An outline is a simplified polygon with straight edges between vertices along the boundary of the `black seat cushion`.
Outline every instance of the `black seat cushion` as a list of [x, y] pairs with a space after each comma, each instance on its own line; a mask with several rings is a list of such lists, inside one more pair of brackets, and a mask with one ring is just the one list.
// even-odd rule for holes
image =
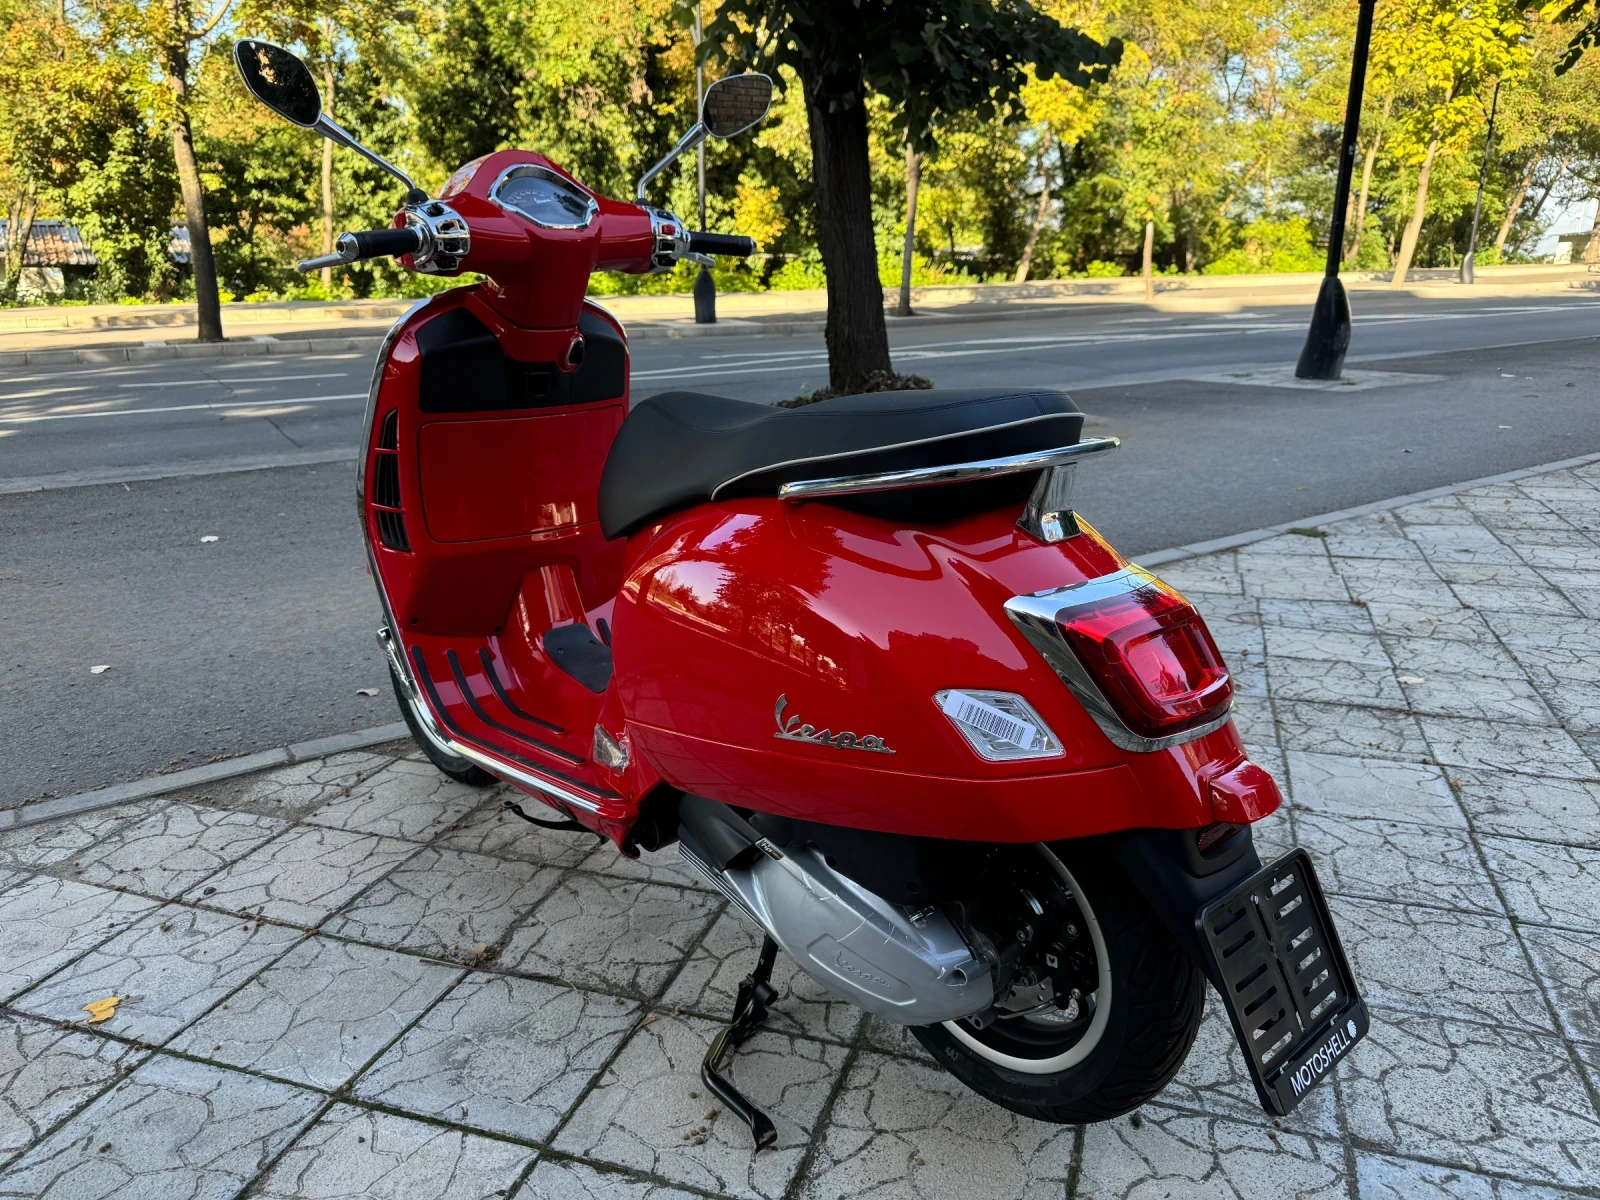
[[1036, 390], [962, 389], [850, 395], [791, 409], [686, 391], [665, 392], [640, 402], [627, 417], [608, 454], [599, 487], [598, 504], [602, 532], [609, 538], [624, 536], [676, 510], [713, 499], [774, 494], [781, 484], [798, 480], [920, 468], [1044, 450], [1077, 443], [1084, 417], [1064, 392]]

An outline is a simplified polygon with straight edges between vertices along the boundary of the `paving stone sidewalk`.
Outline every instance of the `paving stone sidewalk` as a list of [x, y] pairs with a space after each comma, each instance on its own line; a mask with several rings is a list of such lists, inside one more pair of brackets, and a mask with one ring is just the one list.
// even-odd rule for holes
[[[731, 1073], [778, 1124], [777, 1146], [753, 1156], [748, 1131], [703, 1093], [697, 1065], [755, 951], [755, 936], [667, 853], [633, 864], [588, 837], [535, 830], [498, 811], [500, 797], [449, 784], [406, 745], [297, 764], [264, 774], [0, 835], [0, 1197], [166, 1200], [478, 1200], [484, 1198], [866, 1197], [1445, 1197], [1529, 1200], [1600, 1195], [1600, 464], [1470, 491], [1162, 568], [1201, 607], [1236, 673], [1240, 730], [1293, 799], [1259, 829], [1264, 856], [1298, 843], [1314, 852], [1374, 1017], [1372, 1035], [1289, 1120], [1261, 1113], [1224, 1019], [1211, 1009], [1179, 1080], [1136, 1115], [1081, 1129], [1019, 1119], [966, 1091], [898, 1031], [871, 1022], [780, 964], [781, 999], [768, 1029], [742, 1048]], [[120, 995], [112, 1018], [89, 1026], [83, 1004]]]

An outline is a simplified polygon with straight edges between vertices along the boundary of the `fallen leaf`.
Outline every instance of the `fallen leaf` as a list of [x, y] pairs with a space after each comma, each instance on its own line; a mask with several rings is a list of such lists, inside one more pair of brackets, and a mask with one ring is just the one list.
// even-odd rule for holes
[[110, 664], [92, 665], [89, 672], [93, 675], [103, 674], [110, 669]]
[[98, 1024], [110, 1019], [115, 1013], [117, 1008], [123, 997], [115, 995], [83, 1006], [83, 1011], [90, 1013], [89, 1024]]
[[369, 696], [374, 697], [379, 695], [379, 689], [375, 688], [357, 688], [355, 694], [362, 696]]
[[204, 535], [200, 538], [200, 542], [203, 544], [215, 543], [219, 541], [218, 535]]

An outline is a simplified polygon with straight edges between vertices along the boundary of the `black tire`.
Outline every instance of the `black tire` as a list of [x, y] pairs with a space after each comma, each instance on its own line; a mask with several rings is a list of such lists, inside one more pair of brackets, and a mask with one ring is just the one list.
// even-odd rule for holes
[[495, 776], [464, 758], [443, 752], [422, 732], [403, 685], [395, 676], [391, 667], [391, 683], [404, 720], [414, 739], [434, 766], [452, 780], [474, 788], [484, 788], [499, 782]]
[[1062, 843], [1050, 848], [1070, 874], [1099, 927], [1104, 945], [1111, 1003], [1097, 1041], [1082, 1060], [1053, 1074], [1025, 1073], [994, 1061], [959, 1038], [947, 1024], [913, 1028], [914, 1035], [947, 1069], [969, 1087], [1004, 1108], [1041, 1121], [1076, 1124], [1108, 1120], [1130, 1112], [1160, 1093], [1182, 1066], [1194, 1042], [1202, 1014], [1206, 980], [1124, 872], [1109, 857]]

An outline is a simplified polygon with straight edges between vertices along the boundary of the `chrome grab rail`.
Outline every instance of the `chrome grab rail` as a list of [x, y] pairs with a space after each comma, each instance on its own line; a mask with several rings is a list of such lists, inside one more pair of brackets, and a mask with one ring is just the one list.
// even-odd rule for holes
[[1116, 436], [1085, 439], [1073, 445], [1048, 450], [963, 463], [898, 471], [796, 481], [780, 485], [778, 499], [788, 502], [940, 485], [1015, 474], [1066, 465], [1084, 457], [1116, 448], [1121, 442]]

